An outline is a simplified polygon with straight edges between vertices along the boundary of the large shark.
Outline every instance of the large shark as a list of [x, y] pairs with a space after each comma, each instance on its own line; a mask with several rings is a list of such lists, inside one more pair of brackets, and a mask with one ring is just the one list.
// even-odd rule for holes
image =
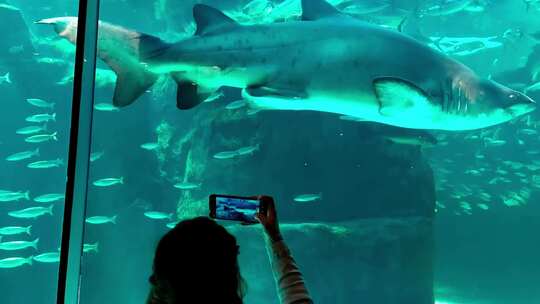
[[[439, 52], [401, 33], [366, 23], [345, 15], [323, 0], [302, 0], [302, 20], [262, 25], [242, 26], [218, 10], [202, 4], [195, 5], [193, 11], [197, 29], [193, 37], [174, 43], [168, 43], [156, 37], [103, 22], [99, 23], [98, 54], [118, 75], [113, 101], [116, 106], [130, 105], [151, 86], [159, 76], [164, 74], [172, 76], [178, 84], [177, 104], [180, 109], [188, 109], [197, 105], [221, 86], [228, 86], [242, 89], [242, 95], [253, 107], [283, 110], [309, 110], [335, 113], [395, 126], [419, 129], [470, 130], [496, 125], [533, 111], [535, 107], [534, 101], [521, 93], [489, 80], [478, 77], [471, 69]], [[37, 23], [53, 24], [57, 33], [73, 42], [76, 42], [77, 17], [60, 17], [41, 20]]]

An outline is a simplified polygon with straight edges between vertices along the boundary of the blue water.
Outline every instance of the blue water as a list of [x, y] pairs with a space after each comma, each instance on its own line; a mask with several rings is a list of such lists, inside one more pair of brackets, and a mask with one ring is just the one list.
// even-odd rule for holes
[[[495, 127], [467, 132], [430, 132], [440, 142], [434, 147], [420, 147], [389, 142], [384, 135], [396, 130], [370, 123], [339, 120], [338, 115], [315, 112], [269, 111], [247, 116], [245, 108], [226, 110], [227, 104], [240, 98], [238, 90], [224, 87], [220, 98], [185, 112], [176, 109], [174, 84], [160, 81], [132, 105], [115, 112], [94, 111], [91, 152], [103, 152], [103, 157], [90, 163], [86, 216], [117, 216], [116, 224], [86, 225], [84, 242], [100, 248], [83, 253], [80, 303], [145, 303], [155, 244], [168, 229], [166, 223], [208, 213], [208, 194], [216, 193], [239, 195], [269, 194], [275, 197], [285, 239], [290, 246], [316, 303], [507, 304], [540, 303], [538, 287], [540, 246], [539, 231], [540, 147], [537, 112]], [[32, 23], [38, 19], [78, 14], [75, 1], [26, 1], [6, 1], [15, 8], [0, 5], [0, 24], [6, 34], [0, 41], [0, 76], [9, 71], [13, 83], [0, 83], [2, 110], [0, 114], [0, 190], [30, 191], [31, 201], [0, 202], [0, 227], [32, 225], [32, 235], [3, 236], [2, 242], [39, 239], [38, 247], [12, 251], [0, 250], [0, 259], [35, 256], [45, 252], [56, 252], [60, 247], [63, 202], [39, 203], [31, 199], [45, 193], [61, 193], [65, 191], [66, 168], [30, 169], [25, 166], [31, 161], [67, 158], [71, 109], [72, 82], [58, 83], [73, 73], [74, 50], [49, 27]], [[418, 20], [422, 36], [437, 44], [450, 56], [473, 69], [477, 73], [520, 91], [536, 82], [534, 67], [519, 69], [534, 58], [535, 33], [540, 30], [540, 6], [519, 1], [457, 1], [469, 3], [454, 12], [423, 15]], [[171, 40], [189, 36], [193, 30], [191, 6], [201, 1], [147, 1], [114, 0], [101, 2], [99, 19]], [[0, 303], [55, 303], [59, 264], [32, 260], [32, 265], [0, 269]], [[240, 267], [249, 287], [245, 303], [278, 303], [260, 228], [225, 223], [241, 244]], [[360, 19], [394, 29], [417, 9], [452, 4], [443, 0], [359, 1], [331, 1]], [[226, 0], [201, 2], [218, 7], [244, 23], [282, 21], [274, 16], [283, 2]], [[58, 120], [47, 124], [48, 132], [58, 131], [58, 141], [31, 144], [14, 131], [27, 125], [26, 116], [55, 112]], [[10, 211], [53, 204], [53, 215], [46, 214], [36, 219], [18, 219], [7, 215]], [[114, 86], [108, 77], [98, 76], [94, 103], [111, 103]], [[7, 155], [40, 147], [40, 157], [14, 163], [4, 160]], [[260, 145], [253, 153], [230, 159], [215, 159], [215, 153]], [[54, 112], [28, 104], [25, 98], [37, 98], [56, 103]], [[108, 187], [95, 187], [92, 182], [102, 178], [122, 178], [125, 183]], [[142, 215], [147, 210], [174, 214], [172, 220], [154, 220]], [[293, 197], [307, 193], [322, 194], [320, 201], [294, 202]], [[202, 184], [189, 192], [172, 186], [183, 180]], [[540, 90], [529, 89], [528, 96], [539, 101]], [[146, 143], [158, 143], [158, 149], [148, 150], [140, 147]], [[284, 11], [289, 15], [298, 15], [297, 4]], [[462, 37], [476, 37], [470, 45]], [[98, 62], [99, 69], [109, 70], [103, 62]]]

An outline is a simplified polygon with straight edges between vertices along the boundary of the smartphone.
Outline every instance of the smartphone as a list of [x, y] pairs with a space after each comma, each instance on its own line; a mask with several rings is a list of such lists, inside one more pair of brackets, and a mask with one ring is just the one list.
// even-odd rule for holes
[[259, 223], [255, 216], [259, 212], [265, 212], [265, 207], [258, 199], [251, 197], [212, 194], [209, 198], [210, 216], [212, 218], [223, 220], [228, 220], [249, 223]]

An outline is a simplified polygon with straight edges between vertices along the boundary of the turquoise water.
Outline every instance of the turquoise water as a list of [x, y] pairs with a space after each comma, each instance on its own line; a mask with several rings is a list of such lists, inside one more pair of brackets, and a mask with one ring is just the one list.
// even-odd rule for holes
[[[165, 74], [129, 107], [112, 108], [116, 75], [102, 60], [97, 62], [90, 166], [80, 288], [80, 303], [143, 303], [147, 292], [153, 252], [158, 239], [178, 220], [208, 213], [208, 194], [217, 193], [247, 195], [265, 193], [275, 197], [284, 233], [316, 303], [392, 303], [505, 304], [540, 303], [538, 286], [540, 242], [535, 233], [539, 228], [540, 149], [536, 111], [480, 130], [410, 130], [366, 121], [361, 117], [318, 111], [256, 111], [255, 102], [238, 102], [242, 97], [239, 88], [223, 87], [190, 111], [176, 108], [176, 84]], [[33, 23], [44, 18], [77, 16], [77, 3], [62, 1], [8, 1], [0, 6], [0, 24], [6, 29], [0, 42], [0, 76], [9, 73], [9, 78], [0, 78], [3, 108], [0, 118], [0, 266], [1, 303], [55, 303], [56, 294], [68, 148], [75, 48], [46, 25]], [[480, 77], [493, 80], [538, 101], [538, 37], [540, 5], [533, 1], [435, 0], [332, 1], [335, 6], [353, 18], [410, 36], [433, 49], [470, 67]], [[193, 6], [201, 1], [110, 1], [100, 4], [100, 20], [156, 36], [170, 43], [194, 36]], [[241, 243], [240, 267], [249, 287], [245, 303], [278, 303], [260, 227], [224, 223]], [[204, 1], [244, 25], [294, 22], [301, 13], [300, 1], [228, 1]], [[388, 63], [402, 54], [399, 44], [382, 46], [368, 45]], [[420, 76], [437, 68], [423, 63], [418, 50], [393, 67], [419, 62], [415, 69]], [[298, 104], [302, 101], [302, 91], [280, 88], [282, 94]], [[339, 41], [326, 53], [350, 57], [353, 48], [340, 49]], [[319, 58], [322, 48], [308, 48], [301, 58]], [[13, 212], [35, 207], [33, 218], [22, 218]], [[321, 28], [338, 38], [346, 34], [329, 24]], [[287, 52], [277, 48], [266, 60], [285, 59]], [[314, 201], [298, 202], [293, 199], [301, 194], [317, 194]], [[152, 219], [144, 215], [150, 211], [162, 212], [164, 219]], [[337, 82], [345, 85], [357, 79], [346, 77]], [[326, 78], [331, 84], [339, 75], [330, 73]], [[421, 95], [405, 90], [399, 94], [416, 97]], [[304, 75], [302, 79], [318, 79], [319, 75]], [[51, 137], [28, 139], [41, 133]], [[372, 41], [360, 35], [354, 41]], [[29, 118], [42, 113], [52, 116]], [[409, 125], [422, 118], [414, 116]], [[33, 123], [25, 120], [51, 120]], [[409, 113], [400, 109], [397, 116]], [[98, 48], [108, 41], [100, 40]]]

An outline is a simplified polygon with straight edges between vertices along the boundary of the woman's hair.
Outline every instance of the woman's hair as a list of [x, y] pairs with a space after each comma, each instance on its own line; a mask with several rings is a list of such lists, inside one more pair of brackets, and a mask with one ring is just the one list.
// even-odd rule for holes
[[240, 275], [237, 258], [239, 250], [235, 237], [214, 221], [205, 217], [199, 217], [193, 219], [182, 221], [162, 237], [156, 249], [153, 265], [153, 273], [150, 279], [153, 289], [153, 303], [181, 304], [188, 303], [208, 303], [243, 304], [244, 282]]

